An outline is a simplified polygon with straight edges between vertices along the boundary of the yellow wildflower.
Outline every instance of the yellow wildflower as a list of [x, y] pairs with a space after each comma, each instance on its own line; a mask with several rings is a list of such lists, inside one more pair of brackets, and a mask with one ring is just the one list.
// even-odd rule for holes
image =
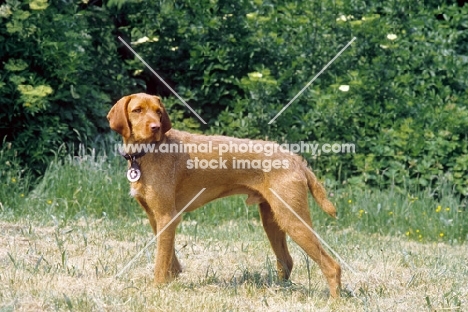
[[365, 212], [366, 211], [362, 209], [358, 211], [360, 212], [359, 213], [358, 218], [361, 218], [362, 216]]

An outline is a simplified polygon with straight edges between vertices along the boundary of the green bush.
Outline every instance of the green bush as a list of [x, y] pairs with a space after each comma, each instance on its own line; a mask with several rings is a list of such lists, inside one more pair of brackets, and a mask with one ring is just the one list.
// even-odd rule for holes
[[131, 85], [119, 62], [116, 43], [112, 36], [113, 27], [111, 17], [94, 7], [80, 12], [78, 6], [57, 1], [48, 2], [44, 0], [23, 1], [9, 0], [0, 6], [0, 136], [12, 143], [12, 147], [18, 154], [20, 160], [35, 172], [42, 172], [61, 145], [81, 142], [91, 145], [97, 134], [108, 130], [105, 118], [111, 99], [115, 99]]
[[[387, 178], [385, 182], [400, 185], [407, 184], [419, 188], [440, 184], [439, 180], [445, 178], [455, 184], [458, 192], [468, 196], [468, 178], [466, 174], [468, 149], [468, 97], [467, 90], [468, 59], [465, 55], [466, 49], [463, 44], [467, 36], [468, 22], [467, 7], [448, 6], [434, 7], [415, 6], [409, 2], [381, 4], [372, 15], [360, 14], [352, 10], [346, 13], [354, 16], [353, 20], [343, 23], [342, 27], [349, 27], [357, 37], [367, 38], [362, 44], [355, 44], [358, 50], [355, 69], [360, 73], [351, 81], [352, 102], [359, 103], [347, 118], [359, 147], [359, 152], [354, 161], [355, 170], [367, 182], [378, 181], [380, 174]], [[442, 16], [442, 20], [435, 17]]]

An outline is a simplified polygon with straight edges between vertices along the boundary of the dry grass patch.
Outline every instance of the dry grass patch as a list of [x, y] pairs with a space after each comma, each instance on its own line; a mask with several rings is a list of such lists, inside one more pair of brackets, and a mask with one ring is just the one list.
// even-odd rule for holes
[[64, 310], [87, 311], [224, 311], [377, 311], [466, 310], [468, 297], [467, 245], [450, 246], [440, 243], [423, 244], [390, 237], [364, 235], [350, 230], [337, 233], [325, 228], [317, 229], [323, 236], [357, 272], [356, 276], [345, 269], [343, 278], [344, 288], [343, 297], [333, 302], [328, 302], [327, 285], [317, 266], [292, 242], [291, 249], [295, 264], [291, 283], [279, 283], [276, 277], [275, 261], [261, 225], [256, 220], [229, 222], [218, 227], [190, 222], [184, 222], [177, 237], [178, 255], [185, 269], [180, 278], [165, 286], [153, 287], [153, 246], [120, 278], [113, 277], [153, 237], [146, 219], [130, 224], [124, 220], [95, 219], [88, 221], [82, 219], [74, 223], [43, 226], [25, 223], [0, 223], [0, 299], [2, 311], [60, 311]]

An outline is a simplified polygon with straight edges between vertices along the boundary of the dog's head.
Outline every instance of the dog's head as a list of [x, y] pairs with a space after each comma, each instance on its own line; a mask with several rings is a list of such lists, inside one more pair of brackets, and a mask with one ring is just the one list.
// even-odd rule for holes
[[134, 142], [144, 142], [148, 143], [161, 141], [165, 133], [171, 129], [171, 123], [168, 115], [159, 97], [142, 93], [138, 93], [123, 97], [112, 107], [107, 116], [110, 124], [110, 128], [123, 136], [125, 142], [131, 141]]

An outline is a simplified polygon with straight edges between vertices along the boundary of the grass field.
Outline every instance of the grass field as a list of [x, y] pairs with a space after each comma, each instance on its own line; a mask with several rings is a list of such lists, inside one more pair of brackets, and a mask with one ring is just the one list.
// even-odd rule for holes
[[128, 184], [124, 176], [126, 164], [119, 158], [84, 154], [80, 157], [69, 157], [53, 163], [40, 183], [30, 192], [30, 178], [12, 163], [9, 170], [2, 171], [0, 197], [0, 311], [279, 311], [463, 311], [468, 309], [468, 248], [466, 244], [468, 225], [465, 209], [449, 187], [437, 190], [439, 201], [433, 198], [434, 190], [425, 190], [412, 194], [400, 189], [372, 190], [350, 186], [336, 186], [329, 182], [332, 198], [338, 207], [339, 220], [331, 220], [311, 201], [310, 208], [316, 230], [335, 251], [354, 269], [355, 273], [343, 267], [343, 297], [329, 303], [326, 283], [316, 264], [310, 261], [298, 246], [289, 242], [295, 264], [290, 283], [280, 283], [276, 277], [274, 257], [254, 206], [246, 206], [241, 196], [217, 201], [184, 216], [176, 241], [177, 252], [185, 271], [175, 282], [157, 288], [152, 284], [154, 244], [120, 278], [113, 277], [152, 239], [152, 232], [143, 212], [128, 195]]

